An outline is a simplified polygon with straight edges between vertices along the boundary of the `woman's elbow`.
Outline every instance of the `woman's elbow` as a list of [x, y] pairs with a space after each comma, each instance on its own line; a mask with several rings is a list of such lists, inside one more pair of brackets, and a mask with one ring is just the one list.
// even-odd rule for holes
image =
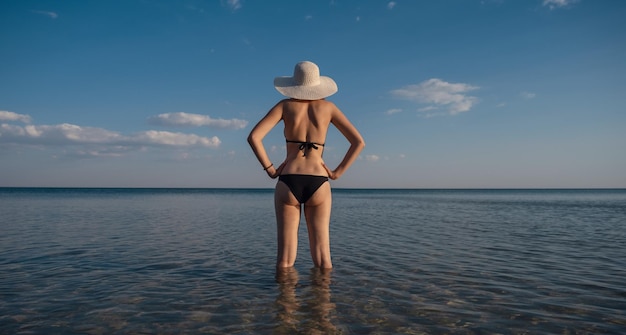
[[358, 138], [351, 144], [354, 146], [359, 150], [362, 150], [365, 146], [365, 140], [364, 142], [363, 138]]
[[256, 141], [257, 143], [257, 138], [252, 131], [248, 136], [247, 138], [247, 142], [251, 145], [253, 145]]

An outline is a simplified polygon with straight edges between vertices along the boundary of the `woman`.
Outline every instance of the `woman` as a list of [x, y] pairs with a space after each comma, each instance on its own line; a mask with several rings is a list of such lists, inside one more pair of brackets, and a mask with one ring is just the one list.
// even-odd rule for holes
[[[330, 185], [328, 179], [336, 180], [350, 167], [364, 147], [364, 141], [357, 130], [334, 104], [323, 99], [337, 92], [337, 85], [330, 77], [320, 76], [318, 66], [311, 62], [305, 61], [296, 64], [293, 77], [277, 77], [274, 81], [275, 88], [282, 94], [289, 97], [275, 105], [252, 130], [247, 140], [269, 178], [280, 178], [275, 189], [275, 209], [276, 213], [278, 246], [276, 267], [281, 268], [293, 267], [296, 258], [298, 239], [298, 229], [303, 204], [308, 231], [311, 255], [316, 268], [332, 268], [330, 248], [329, 228], [332, 198]], [[322, 155], [328, 128], [331, 123], [343, 134], [350, 143], [350, 147], [340, 164], [333, 171], [323, 163]], [[263, 145], [262, 140], [281, 120], [284, 124], [284, 133], [286, 140], [286, 160], [278, 166], [272, 164]]]

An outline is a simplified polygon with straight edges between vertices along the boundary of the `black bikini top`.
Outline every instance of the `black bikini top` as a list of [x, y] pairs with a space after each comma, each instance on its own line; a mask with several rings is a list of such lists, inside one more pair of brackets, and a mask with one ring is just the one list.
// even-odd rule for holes
[[307, 150], [309, 150], [313, 149], [318, 150], [318, 146], [324, 146], [324, 144], [317, 143], [313, 142], [299, 141], [286, 140], [287, 143], [295, 143], [300, 144], [300, 145], [298, 149], [303, 151], [303, 156], [307, 156], [306, 155]]

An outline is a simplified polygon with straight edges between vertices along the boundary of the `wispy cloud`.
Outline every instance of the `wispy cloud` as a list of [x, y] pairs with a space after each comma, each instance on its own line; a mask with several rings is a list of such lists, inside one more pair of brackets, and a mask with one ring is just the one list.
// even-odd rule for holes
[[368, 155], [365, 155], [365, 158], [367, 161], [374, 162], [378, 161], [380, 158], [379, 156], [372, 154]]
[[528, 92], [524, 91], [526, 92], [521, 92], [520, 95], [525, 99], [532, 99], [536, 97], [536, 94], [531, 92]]
[[197, 146], [213, 148], [217, 148], [221, 143], [218, 137], [214, 136], [210, 138], [198, 136], [194, 134], [172, 133], [174, 132], [149, 130], [138, 134], [131, 138], [132, 141], [142, 145], [153, 145], [176, 146], [182, 146], [186, 147], [191, 146]]
[[29, 123], [33, 120], [32, 119], [29, 115], [20, 114], [8, 111], [0, 111], [0, 121], [18, 121], [24, 123]]
[[566, 7], [574, 3], [580, 1], [578, 0], [543, 0], [543, 6], [548, 7], [552, 10], [557, 8]]
[[127, 153], [136, 149], [126, 146], [109, 146], [111, 147], [103, 146], [97, 146], [99, 147], [87, 148], [80, 148], [74, 151], [66, 152], [66, 156], [83, 158], [88, 157], [122, 157]]
[[411, 85], [391, 91], [392, 95], [398, 98], [409, 100], [422, 104], [429, 104], [429, 105], [419, 109], [423, 111], [446, 107], [448, 114], [453, 115], [468, 111], [478, 102], [478, 98], [466, 94], [469, 92], [478, 89], [479, 87], [463, 83], [450, 83], [437, 78], [433, 78], [417, 84]]
[[165, 113], [149, 118], [149, 122], [153, 124], [165, 126], [188, 126], [199, 127], [203, 126], [216, 128], [231, 129], [241, 129], [246, 127], [249, 121], [236, 119], [214, 119], [207, 115], [193, 114], [181, 112], [176, 113]]
[[235, 11], [241, 8], [242, 7], [242, 3], [241, 0], [226, 0], [226, 6], [232, 10]]
[[437, 110], [438, 108], [434, 106], [430, 105], [432, 106], [428, 106], [424, 107], [418, 109], [418, 112], [428, 112], [433, 110]]
[[[6, 111], [0, 111], [0, 148], [5, 146], [10, 147], [18, 146], [35, 147], [41, 149], [61, 148], [66, 157], [120, 157], [134, 151], [143, 151], [149, 147], [158, 148], [219, 148], [222, 143], [217, 136], [205, 137], [194, 134], [188, 134], [165, 131], [149, 130], [127, 135], [118, 132], [96, 127], [86, 127], [67, 123], [52, 125], [37, 125], [29, 124], [32, 120], [30, 116]], [[15, 121], [25, 123], [25, 125], [10, 124]]]
[[397, 109], [397, 108], [395, 109], [390, 109], [385, 112], [385, 114], [390, 115], [391, 115], [402, 112], [402, 109]]
[[141, 132], [128, 136], [123, 135], [117, 132], [95, 127], [84, 127], [65, 123], [57, 125], [31, 125], [21, 126], [5, 124], [0, 124], [0, 134], [3, 144], [17, 144], [54, 145], [89, 145], [89, 144], [133, 147], [148, 146], [203, 147], [218, 148], [221, 142], [217, 136], [211, 138], [203, 137], [193, 134], [187, 134], [152, 130]]
[[2, 138], [4, 143], [24, 143], [46, 145], [73, 144], [91, 144], [95, 143], [100, 144], [127, 142], [127, 138], [116, 132], [106, 130], [101, 128], [85, 127], [65, 123], [57, 125], [29, 125], [23, 126], [4, 124], [0, 124], [0, 138]]
[[390, 1], [389, 3], [388, 1], [387, 7], [390, 11], [392, 9], [396, 6], [396, 2], [394, 1]]
[[47, 16], [53, 19], [57, 19], [58, 18], [58, 14], [54, 12], [46, 11], [31, 11], [34, 13]]

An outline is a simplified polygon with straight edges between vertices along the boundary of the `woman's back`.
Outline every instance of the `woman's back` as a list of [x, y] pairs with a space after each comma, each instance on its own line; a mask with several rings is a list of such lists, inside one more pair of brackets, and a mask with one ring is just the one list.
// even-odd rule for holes
[[329, 126], [332, 120], [333, 111], [336, 107], [333, 103], [325, 100], [300, 100], [290, 99], [281, 101], [282, 109], [282, 117], [284, 124], [284, 133], [287, 144], [287, 151], [286, 164], [282, 174], [299, 174], [326, 175], [326, 172], [322, 165], [323, 161], [322, 157], [325, 141]]

